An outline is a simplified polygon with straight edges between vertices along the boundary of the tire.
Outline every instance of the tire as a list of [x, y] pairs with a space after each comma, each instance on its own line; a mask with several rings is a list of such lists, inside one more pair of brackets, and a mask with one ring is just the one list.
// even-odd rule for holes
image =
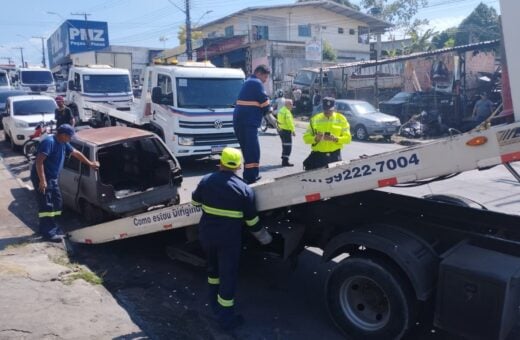
[[464, 207], [480, 209], [485, 210], [489, 210], [485, 206], [480, 203], [465, 197], [449, 194], [429, 194], [422, 197], [425, 199], [443, 203]]
[[29, 161], [34, 159], [36, 156], [36, 155], [40, 142], [35, 140], [31, 140], [24, 143], [23, 148], [23, 153], [25, 156]]
[[266, 132], [268, 128], [268, 123], [265, 117], [262, 117], [260, 128], [260, 129], [262, 132]]
[[7, 132], [8, 131], [4, 129], [4, 142], [6, 143], [10, 143], [10, 137]]
[[103, 222], [105, 219], [104, 212], [99, 208], [88, 202], [83, 200], [81, 204], [81, 210], [83, 219], [90, 225], [94, 225]]
[[393, 263], [388, 260], [377, 257], [372, 258], [364, 257], [349, 257], [341, 262], [334, 270], [328, 279], [326, 289], [327, 303], [330, 315], [336, 325], [349, 339], [378, 340], [400, 339], [414, 324], [416, 302], [411, 285], [402, 275]]
[[103, 127], [108, 127], [115, 126], [114, 122], [110, 117], [106, 116], [103, 120]]
[[363, 125], [359, 125], [355, 127], [354, 134], [355, 138], [361, 141], [367, 140], [368, 138], [368, 133], [366, 129]]

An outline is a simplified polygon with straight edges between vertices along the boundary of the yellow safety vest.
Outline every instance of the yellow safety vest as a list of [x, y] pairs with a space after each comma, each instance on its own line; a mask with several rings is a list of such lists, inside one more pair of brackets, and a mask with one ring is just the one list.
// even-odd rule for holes
[[290, 110], [285, 106], [279, 110], [277, 118], [279, 128], [283, 130], [287, 130], [293, 132], [295, 131], [294, 121], [293, 120], [293, 116]]
[[[329, 119], [323, 112], [317, 114], [312, 117], [306, 132], [303, 137], [305, 144], [312, 144], [312, 151], [321, 152], [331, 152], [342, 149], [343, 145], [351, 142], [351, 136], [349, 123], [345, 117], [339, 113], [334, 112]], [[321, 140], [317, 143], [315, 141], [315, 136], [319, 133], [325, 134], [328, 133], [338, 139], [338, 142]]]

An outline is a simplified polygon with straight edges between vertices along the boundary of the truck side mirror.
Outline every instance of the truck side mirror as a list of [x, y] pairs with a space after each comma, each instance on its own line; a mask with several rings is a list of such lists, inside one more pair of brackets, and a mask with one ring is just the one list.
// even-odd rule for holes
[[68, 83], [68, 89], [72, 91], [75, 90], [74, 80], [73, 82], [73, 80], [69, 80]]
[[157, 103], [159, 104], [161, 103], [162, 95], [162, 91], [160, 87], [153, 87], [152, 90], [152, 98], [151, 98], [153, 103]]

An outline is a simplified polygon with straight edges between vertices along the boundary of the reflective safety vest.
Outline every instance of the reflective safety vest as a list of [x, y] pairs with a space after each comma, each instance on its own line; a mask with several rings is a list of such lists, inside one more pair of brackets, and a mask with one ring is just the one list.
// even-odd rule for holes
[[[342, 149], [343, 145], [351, 142], [350, 126], [346, 118], [342, 114], [335, 112], [328, 118], [323, 112], [315, 115], [311, 118], [310, 123], [303, 137], [304, 143], [312, 145], [312, 151], [321, 152], [331, 152]], [[315, 137], [319, 133], [324, 134], [328, 133], [338, 139], [337, 142], [324, 140], [323, 139], [316, 143]]]
[[259, 127], [264, 114], [268, 112], [270, 108], [270, 102], [263, 85], [260, 79], [253, 75], [244, 82], [237, 99], [233, 117], [234, 125]]
[[295, 131], [294, 121], [293, 120], [293, 116], [290, 110], [285, 106], [279, 110], [277, 118], [279, 128], [283, 130], [287, 130], [293, 132]]
[[199, 224], [209, 223], [214, 224], [220, 224], [227, 227], [235, 225], [240, 226], [245, 222], [250, 232], [255, 232], [261, 229], [255, 203], [254, 191], [240, 178], [231, 171], [218, 171], [203, 177], [196, 189], [192, 194], [192, 204], [201, 207], [203, 211], [203, 215]]

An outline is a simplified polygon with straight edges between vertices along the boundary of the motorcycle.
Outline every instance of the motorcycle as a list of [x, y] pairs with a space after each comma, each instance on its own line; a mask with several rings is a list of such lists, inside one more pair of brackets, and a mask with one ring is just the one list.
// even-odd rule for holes
[[442, 118], [440, 113], [434, 109], [430, 111], [422, 111], [420, 114], [414, 115], [406, 122], [402, 124], [398, 132], [398, 135], [408, 138], [430, 138], [437, 137], [442, 135], [449, 130], [447, 128], [442, 122]]
[[23, 153], [27, 160], [31, 161], [35, 159], [40, 142], [47, 136], [53, 133], [55, 126], [55, 122], [51, 120], [52, 121], [46, 122], [42, 122], [35, 127], [35, 131], [23, 145]]
[[261, 122], [260, 129], [262, 132], [266, 132], [269, 128], [278, 130], [277, 129], [277, 119], [275, 114], [271, 111], [270, 111], [263, 116]]

